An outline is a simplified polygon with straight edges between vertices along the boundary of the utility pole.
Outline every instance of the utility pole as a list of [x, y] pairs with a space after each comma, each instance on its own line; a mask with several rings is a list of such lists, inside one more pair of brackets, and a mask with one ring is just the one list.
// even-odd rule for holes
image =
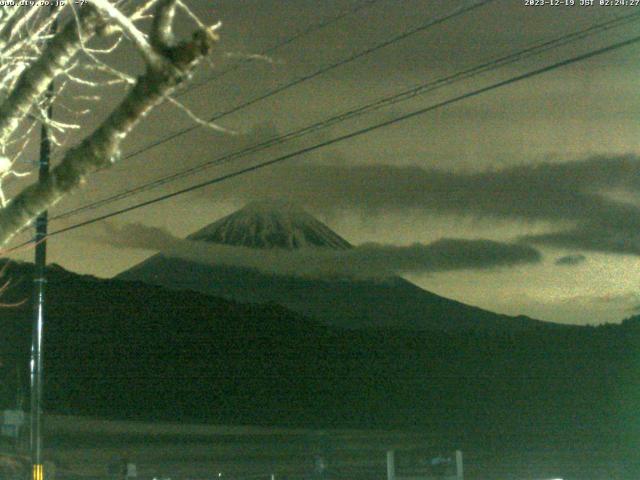
[[395, 456], [395, 451], [393, 450], [388, 450], [387, 453], [387, 480], [396, 480]]
[[[43, 352], [42, 354], [45, 315], [46, 259], [46, 240], [48, 221], [48, 212], [44, 211], [36, 218], [34, 282], [34, 301], [30, 369], [30, 449], [32, 469], [32, 480], [44, 480], [42, 452], [42, 407], [43, 385]], [[51, 139], [48, 125], [43, 121], [40, 131], [39, 183], [46, 180], [49, 175], [51, 148]], [[54, 86], [52, 81], [48, 86], [46, 100], [49, 104], [46, 109], [46, 118], [51, 120], [53, 111], [52, 102], [54, 91]], [[57, 25], [55, 20], [51, 27], [51, 32], [55, 33]], [[54, 6], [50, 8], [53, 15]]]
[[[43, 480], [42, 443], [42, 404], [43, 382], [43, 356], [42, 352], [45, 314], [46, 260], [46, 240], [48, 221], [48, 212], [46, 211], [37, 217], [36, 222], [35, 245], [34, 292], [34, 303], [30, 371], [31, 402], [30, 429], [30, 446], [33, 471], [33, 480]], [[48, 128], [44, 123], [41, 128], [41, 134], [39, 169], [39, 181], [46, 179], [49, 174], [49, 163], [51, 147]], [[47, 116], [51, 119], [51, 105], [47, 110]]]

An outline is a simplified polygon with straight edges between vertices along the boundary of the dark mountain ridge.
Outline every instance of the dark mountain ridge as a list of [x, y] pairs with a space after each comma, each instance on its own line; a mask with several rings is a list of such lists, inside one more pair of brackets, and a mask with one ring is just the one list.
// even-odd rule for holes
[[[548, 461], [563, 452], [586, 469], [600, 468], [600, 458], [613, 459], [630, 474], [610, 478], [638, 478], [638, 458], [634, 440], [640, 432], [636, 411], [640, 405], [637, 375], [640, 365], [640, 330], [632, 319], [623, 325], [501, 332], [473, 331], [404, 331], [396, 329], [346, 330], [322, 325], [275, 304], [247, 305], [194, 292], [172, 290], [139, 282], [102, 280], [51, 267], [48, 272], [45, 342], [45, 411], [125, 419], [335, 428], [340, 427], [416, 429], [434, 434], [441, 442], [480, 456], [492, 451], [543, 452]], [[16, 366], [25, 380], [30, 340], [31, 306], [27, 303], [0, 311], [0, 355], [4, 406], [11, 404], [16, 390]], [[31, 264], [12, 263], [6, 274], [13, 282], [3, 299], [7, 303], [31, 298]]]

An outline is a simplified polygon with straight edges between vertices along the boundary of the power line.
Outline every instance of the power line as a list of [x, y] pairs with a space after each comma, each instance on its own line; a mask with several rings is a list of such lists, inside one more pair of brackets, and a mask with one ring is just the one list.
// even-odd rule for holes
[[[494, 0], [482, 0], [472, 4], [459, 7], [444, 15], [431, 19], [426, 23], [409, 30], [365, 50], [357, 53], [338, 62], [322, 68], [308, 75], [299, 78], [251, 100], [224, 112], [215, 115], [208, 120], [212, 122], [266, 98], [281, 92], [287, 89], [325, 73], [401, 40], [470, 11], [492, 2]], [[199, 128], [199, 125], [193, 125], [168, 136], [162, 138], [123, 157], [123, 160], [129, 159], [153, 148]], [[63, 213], [52, 218], [52, 219], [59, 219], [77, 213], [78, 209]], [[121, 193], [117, 197], [99, 201], [100, 205], [123, 197]], [[79, 208], [85, 210], [94, 206], [94, 205]], [[128, 196], [128, 191], [123, 196]]]
[[[63, 233], [125, 213], [214, 184], [279, 163], [297, 156], [306, 154], [324, 147], [375, 131], [402, 121], [408, 120], [435, 110], [509, 85], [527, 79], [543, 74], [556, 69], [601, 55], [640, 42], [640, 36], [636, 36], [629, 39], [536, 69], [492, 84], [428, 106], [389, 120], [333, 138], [279, 157], [196, 184], [186, 188], [120, 209], [49, 233], [49, 237]], [[19, 248], [25, 244], [14, 247]], [[32, 240], [24, 243], [31, 243]]]
[[214, 166], [245, 156], [328, 127], [347, 120], [400, 102], [474, 76], [503, 66], [556, 48], [618, 26], [640, 19], [640, 12], [615, 18], [560, 37], [537, 44], [516, 52], [503, 56], [445, 77], [434, 80], [342, 113], [321, 121], [248, 147], [205, 162], [201, 164], [141, 185], [97, 201], [62, 213], [51, 219], [56, 220], [73, 216], [84, 211], [96, 209], [102, 206], [172, 182]]
[[[495, 0], [479, 0], [471, 4], [459, 7], [446, 14], [431, 19], [427, 22], [350, 56], [321, 68], [311, 73], [298, 78], [251, 99], [241, 104], [214, 115], [207, 121], [216, 122], [222, 118], [275, 95], [354, 61], [407, 38], [415, 34], [422, 32], [456, 17], [490, 3]], [[124, 160], [134, 157], [185, 134], [200, 128], [202, 125], [193, 125], [158, 140], [130, 153], [123, 157]]]
[[[352, 8], [335, 15], [315, 24], [311, 25], [297, 33], [266, 49], [259, 53], [258, 56], [265, 57], [290, 44], [308, 35], [324, 28], [348, 16], [370, 7], [382, 0], [366, 0]], [[237, 70], [244, 65], [253, 61], [253, 58], [245, 58], [227, 69], [217, 73], [199, 83], [190, 85], [178, 94], [180, 96], [191, 92], [211, 82], [221, 78], [232, 72]]]

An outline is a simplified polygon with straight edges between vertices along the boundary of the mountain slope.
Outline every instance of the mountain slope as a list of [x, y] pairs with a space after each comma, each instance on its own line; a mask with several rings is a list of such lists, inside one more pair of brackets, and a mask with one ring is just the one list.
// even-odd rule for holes
[[[276, 303], [327, 324], [344, 328], [389, 327], [417, 330], [435, 329], [443, 331], [474, 330], [503, 331], [555, 326], [553, 324], [522, 317], [500, 315], [445, 298], [424, 290], [398, 276], [383, 280], [317, 279], [267, 274], [246, 268], [220, 265], [207, 265], [167, 256], [160, 253], [118, 275], [121, 280], [137, 280], [176, 289], [193, 290], [243, 302]], [[288, 250], [310, 248], [341, 249], [353, 248], [348, 242], [306, 212], [289, 204], [269, 203], [265, 204], [251, 204], [189, 236], [189, 240], [262, 249], [284, 249]]]

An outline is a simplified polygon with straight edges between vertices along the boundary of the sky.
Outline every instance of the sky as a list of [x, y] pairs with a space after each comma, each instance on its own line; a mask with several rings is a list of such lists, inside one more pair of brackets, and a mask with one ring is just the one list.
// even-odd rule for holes
[[[640, 179], [640, 136], [638, 83], [640, 44], [636, 44], [477, 95], [368, 133], [290, 158], [285, 162], [137, 210], [50, 238], [47, 259], [73, 271], [111, 278], [155, 253], [156, 245], [128, 246], [105, 241], [113, 227], [132, 225], [156, 228], [174, 238], [182, 238], [254, 200], [281, 198], [296, 202], [354, 245], [377, 243], [391, 252], [417, 245], [428, 249], [443, 241], [466, 248], [470, 241], [497, 242], [534, 252], [533, 261], [438, 269], [400, 269], [407, 279], [437, 294], [497, 312], [575, 324], [617, 322], [640, 311], [639, 271]], [[130, 153], [193, 124], [190, 118], [170, 104], [157, 108], [128, 139], [121, 163], [91, 176], [81, 191], [61, 201], [50, 213], [54, 216], [254, 144], [277, 134], [286, 133], [416, 86], [447, 77], [504, 56], [619, 16], [640, 12], [640, 7], [527, 6], [525, 0], [497, 0], [424, 30], [219, 119], [217, 123], [233, 134], [200, 128], [127, 159]], [[290, 82], [345, 59], [473, 2], [415, 0], [333, 1], [298, 0], [190, 0], [194, 12], [208, 24], [222, 21], [221, 39], [210, 64], [201, 70], [179, 100], [203, 118], [224, 112]], [[254, 154], [222, 164], [152, 190], [51, 223], [54, 230], [361, 129], [640, 34], [639, 20], [492, 70]], [[66, 145], [72, 145], [111, 111], [123, 90], [104, 86], [78, 131], [71, 132]], [[134, 73], [140, 64], [125, 44], [107, 59], [117, 67]], [[344, 12], [350, 12], [264, 56], [258, 55], [292, 36]], [[20, 179], [7, 186], [9, 193], [20, 190], [31, 179]], [[78, 90], [70, 88], [68, 103], [73, 106]], [[32, 251], [23, 251], [15, 258], [30, 259]], [[35, 158], [33, 147], [24, 156]], [[31, 235], [26, 231], [15, 243]]]

